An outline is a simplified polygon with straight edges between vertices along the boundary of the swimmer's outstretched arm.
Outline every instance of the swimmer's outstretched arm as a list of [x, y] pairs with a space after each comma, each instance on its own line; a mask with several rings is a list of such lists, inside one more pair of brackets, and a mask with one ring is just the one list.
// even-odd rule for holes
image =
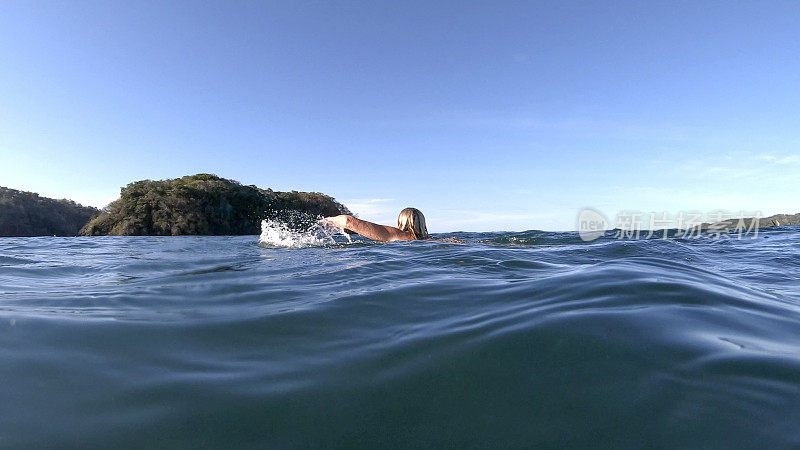
[[402, 241], [415, 240], [412, 234], [394, 227], [386, 226], [359, 219], [349, 215], [341, 215], [337, 216], [327, 217], [323, 220], [336, 226], [350, 230], [356, 233], [373, 240], [389, 242], [394, 241]]

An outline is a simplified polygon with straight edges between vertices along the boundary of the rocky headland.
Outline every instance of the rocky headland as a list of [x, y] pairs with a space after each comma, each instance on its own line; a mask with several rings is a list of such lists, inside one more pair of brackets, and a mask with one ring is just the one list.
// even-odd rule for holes
[[40, 236], [75, 236], [88, 221], [102, 212], [96, 208], [83, 206], [72, 201], [64, 199], [58, 200], [40, 196], [35, 193], [0, 187], [0, 236], [7, 237]]
[[0, 187], [0, 236], [153, 235], [251, 235], [260, 233], [262, 219], [278, 219], [295, 229], [306, 229], [323, 216], [351, 213], [346, 207], [329, 196], [314, 192], [283, 192], [243, 185], [236, 181], [209, 174], [198, 174], [179, 178], [155, 181], [143, 180], [129, 184], [121, 189], [120, 197], [101, 210], [91, 207], [85, 207], [69, 200], [58, 200], [42, 197], [37, 194]]

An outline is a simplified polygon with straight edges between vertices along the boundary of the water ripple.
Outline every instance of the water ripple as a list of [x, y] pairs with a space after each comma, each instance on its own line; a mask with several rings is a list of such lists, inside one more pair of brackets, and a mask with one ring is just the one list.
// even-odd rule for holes
[[608, 236], [586, 244], [573, 233], [455, 233], [468, 244], [425, 242], [373, 244], [340, 236], [300, 249], [259, 246], [255, 237], [177, 237], [15, 238], [0, 240], [0, 416], [0, 446], [130, 446], [416, 447], [523, 447], [534, 446], [633, 447], [790, 447], [800, 445], [800, 297], [800, 234], [795, 227], [781, 227], [748, 241], [664, 240], [618, 241]]

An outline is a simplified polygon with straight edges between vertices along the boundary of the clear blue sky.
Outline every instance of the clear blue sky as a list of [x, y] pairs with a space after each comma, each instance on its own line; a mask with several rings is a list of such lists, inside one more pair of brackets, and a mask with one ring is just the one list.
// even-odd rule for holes
[[334, 196], [368, 219], [390, 223], [403, 206], [417, 206], [425, 212], [431, 231], [477, 230], [574, 229], [577, 210], [590, 205], [613, 217], [618, 211], [760, 210], [765, 214], [800, 211], [800, 2], [609, 1], [605, 2], [420, 2], [110, 1], [41, 2], [8, 0], [0, 3], [0, 185], [101, 206], [117, 197], [121, 186], [138, 179], [164, 179], [205, 171], [274, 190], [315, 190]]

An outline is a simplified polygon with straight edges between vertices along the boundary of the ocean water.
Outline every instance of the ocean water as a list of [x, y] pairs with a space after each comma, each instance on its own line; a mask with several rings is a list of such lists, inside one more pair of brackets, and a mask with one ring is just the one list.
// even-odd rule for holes
[[297, 234], [268, 223], [261, 237], [182, 237], [0, 238], [0, 447], [173, 447], [346, 448], [695, 447], [800, 447], [800, 228], [784, 227], [760, 232], [755, 239], [661, 239], [622, 241], [609, 236], [586, 243], [574, 233], [454, 233], [467, 244], [432, 242], [373, 243], [323, 232]]

